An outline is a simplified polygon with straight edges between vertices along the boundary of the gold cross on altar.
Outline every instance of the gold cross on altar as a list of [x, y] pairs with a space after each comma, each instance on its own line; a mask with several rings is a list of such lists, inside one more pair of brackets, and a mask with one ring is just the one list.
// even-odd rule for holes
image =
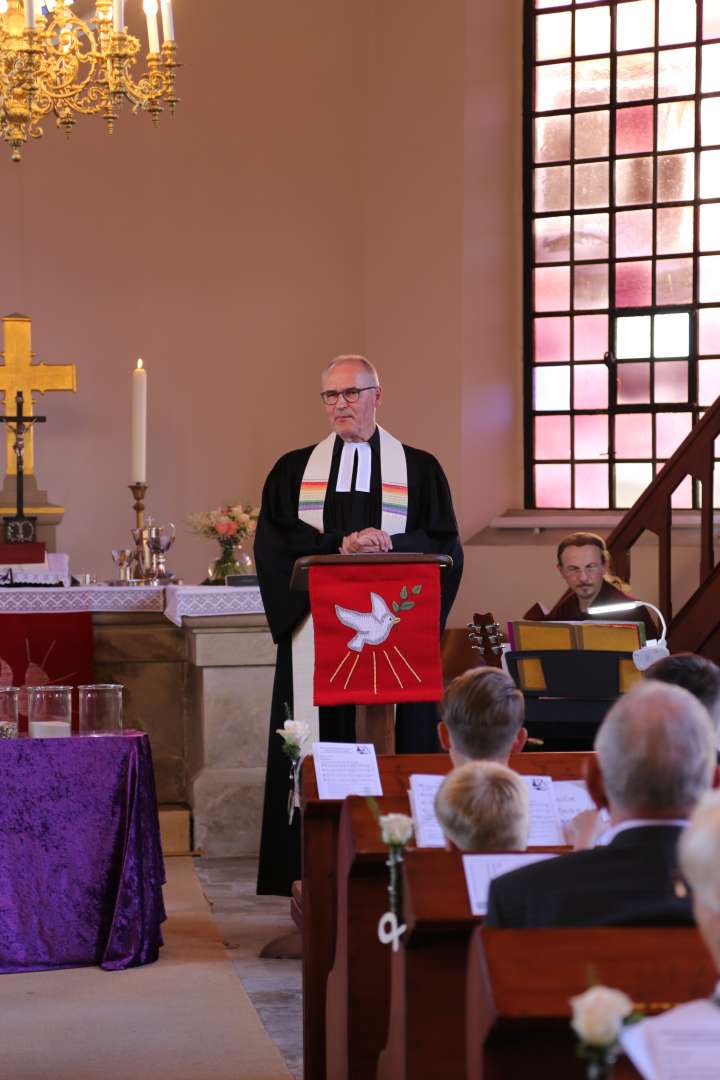
[[[58, 364], [32, 363], [31, 340], [31, 318], [15, 314], [3, 318], [3, 363], [0, 367], [0, 391], [4, 392], [5, 416], [14, 415], [16, 393], [21, 390], [24, 395], [24, 411], [30, 417], [33, 413], [33, 391], [44, 393], [48, 391], [76, 391], [76, 368], [74, 364]], [[34, 474], [34, 455], [33, 430], [31, 426], [26, 435], [24, 458], [26, 475]], [[13, 449], [14, 435], [8, 430], [6, 436], [6, 475], [16, 475], [16, 457]]]

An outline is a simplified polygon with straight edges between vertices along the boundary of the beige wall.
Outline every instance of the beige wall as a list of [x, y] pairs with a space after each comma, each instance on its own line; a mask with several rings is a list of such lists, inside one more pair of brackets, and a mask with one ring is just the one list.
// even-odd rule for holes
[[[130, 373], [138, 355], [145, 359], [150, 378], [149, 509], [161, 520], [175, 520], [225, 499], [257, 500], [267, 468], [283, 450], [314, 441], [325, 432], [315, 384], [318, 368], [337, 351], [366, 350], [381, 368], [387, 394], [381, 419], [396, 435], [435, 452], [448, 470], [465, 538], [521, 498], [520, 120], [521, 0], [365, 0], [277, 0], [257, 5], [230, 0], [175, 0], [181, 62], [179, 113], [154, 131], [146, 117], [122, 116], [111, 139], [98, 121], [80, 120], [69, 144], [48, 124], [44, 139], [28, 147], [21, 165], [0, 161], [5, 256], [0, 262], [0, 310], [31, 314], [37, 359], [77, 362], [78, 395], [51, 395], [41, 402], [49, 420], [37, 443], [37, 480], [67, 511], [58, 539], [75, 569], [111, 574], [110, 548], [125, 541], [131, 523], [129, 460]], [[199, 580], [213, 551], [211, 543], [181, 532], [171, 563], [188, 580]], [[128, 18], [136, 23], [141, 0], [128, 0]]]

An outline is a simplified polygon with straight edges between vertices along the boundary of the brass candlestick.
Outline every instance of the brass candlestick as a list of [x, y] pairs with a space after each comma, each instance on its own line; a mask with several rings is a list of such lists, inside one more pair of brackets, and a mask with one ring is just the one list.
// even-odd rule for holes
[[129, 486], [135, 501], [133, 506], [136, 516], [136, 528], [140, 529], [144, 528], [144, 513], [145, 505], [144, 500], [148, 485], [145, 483], [136, 483]]

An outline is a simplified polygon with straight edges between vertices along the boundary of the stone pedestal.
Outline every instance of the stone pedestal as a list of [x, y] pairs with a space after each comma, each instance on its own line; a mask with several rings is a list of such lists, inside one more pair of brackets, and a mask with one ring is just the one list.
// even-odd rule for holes
[[125, 727], [147, 731], [151, 743], [159, 803], [186, 803], [188, 799], [187, 768], [189, 733], [192, 721], [188, 688], [189, 679], [185, 633], [160, 613], [97, 613], [93, 615], [94, 638], [93, 663], [96, 682], [121, 683], [125, 687], [124, 702]]
[[263, 798], [269, 721], [276, 651], [264, 616], [247, 615], [218, 618], [186, 618], [184, 622], [190, 668], [192, 707], [191, 738], [189, 748], [189, 795], [193, 810], [195, 846], [212, 856], [252, 855], [258, 853]]
[[160, 804], [190, 804], [194, 816], [194, 846], [215, 857], [258, 854], [269, 722], [276, 651], [264, 615], [250, 615], [184, 619], [182, 629], [174, 626], [160, 613], [94, 614], [94, 667], [96, 680], [124, 684], [126, 726], [146, 731], [150, 737]]

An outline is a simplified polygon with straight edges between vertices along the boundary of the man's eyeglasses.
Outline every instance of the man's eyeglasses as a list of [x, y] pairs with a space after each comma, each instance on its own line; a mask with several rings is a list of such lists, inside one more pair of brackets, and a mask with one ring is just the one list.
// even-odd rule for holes
[[568, 576], [573, 577], [577, 577], [584, 573], [594, 574], [603, 569], [603, 563], [591, 563], [583, 567], [577, 567], [573, 565], [569, 566], [563, 568], [563, 572]]
[[328, 390], [321, 392], [321, 397], [326, 405], [335, 405], [341, 395], [346, 403], [350, 404], [356, 402], [363, 391], [368, 390], [377, 390], [377, 386], [372, 385], [367, 387], [350, 387], [339, 390]]

